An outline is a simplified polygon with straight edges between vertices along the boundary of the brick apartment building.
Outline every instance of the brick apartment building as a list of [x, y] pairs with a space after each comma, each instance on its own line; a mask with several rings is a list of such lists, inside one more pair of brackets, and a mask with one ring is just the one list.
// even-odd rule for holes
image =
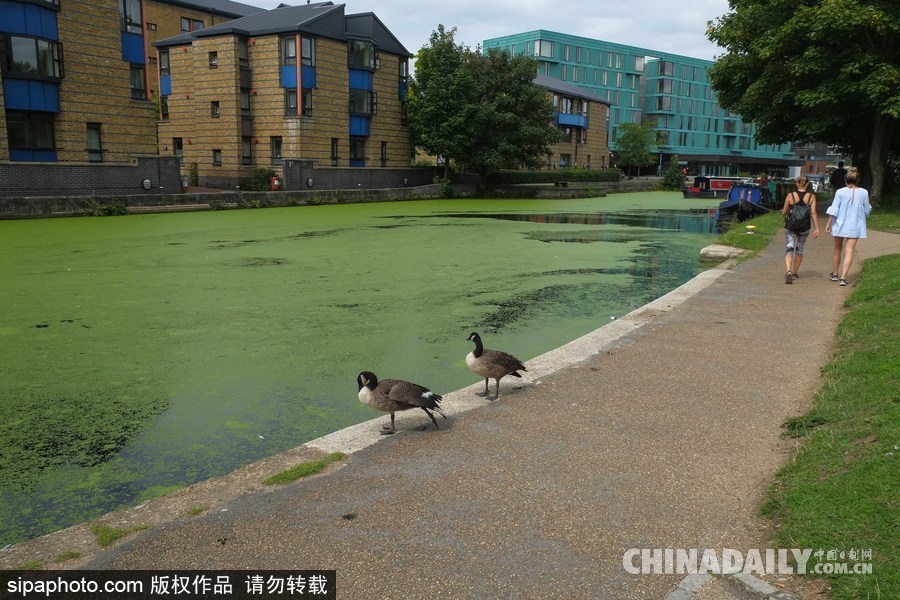
[[159, 152], [180, 157], [188, 173], [196, 172], [199, 184], [222, 187], [237, 183], [242, 175], [254, 167], [281, 169], [285, 159], [308, 161], [319, 166], [350, 167], [408, 167], [412, 161], [405, 110], [409, 53], [373, 13], [345, 15], [344, 6], [324, 2], [279, 8], [155, 42], [160, 73], [161, 119], [159, 126]]
[[553, 108], [553, 122], [560, 130], [563, 140], [553, 146], [547, 160], [547, 167], [583, 167], [595, 169], [603, 169], [609, 165], [609, 151], [607, 135], [607, 124], [609, 103], [601, 100], [583, 89], [540, 73], [534, 80], [534, 85], [547, 89]]
[[134, 171], [139, 158], [154, 174], [153, 191], [159, 188], [157, 164], [150, 158], [157, 155], [157, 116], [153, 96], [158, 80], [155, 51], [147, 52], [153, 40], [226, 20], [263, 10], [225, 0], [0, 0], [0, 161], [3, 176], [0, 185], [0, 195], [111, 192], [128, 192], [148, 175]]

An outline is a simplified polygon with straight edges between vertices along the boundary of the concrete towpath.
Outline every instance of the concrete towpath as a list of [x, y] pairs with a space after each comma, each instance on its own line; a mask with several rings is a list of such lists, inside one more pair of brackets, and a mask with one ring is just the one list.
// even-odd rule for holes
[[[860, 242], [849, 288], [829, 281], [831, 236], [809, 241], [799, 281], [787, 286], [783, 278], [783, 241], [780, 236], [757, 258], [734, 267], [708, 270], [678, 290], [558, 350], [528, 362], [530, 379], [502, 382], [500, 400], [488, 403], [474, 395], [483, 383], [447, 395], [444, 403], [451, 415], [439, 431], [417, 429], [428, 422], [424, 414], [398, 414], [398, 435], [378, 436], [384, 417], [309, 444], [323, 451], [353, 451], [347, 461], [324, 474], [275, 489], [244, 494], [201, 515], [171, 520], [79, 562], [78, 568], [129, 569], [337, 569], [339, 598], [642, 598], [689, 597], [693, 591], [678, 587], [684, 575], [629, 575], [623, 567], [623, 552], [633, 548], [764, 549], [774, 534], [757, 512], [776, 469], [790, 457], [791, 444], [780, 437], [783, 420], [807, 411], [820, 384], [820, 368], [832, 355], [835, 330], [863, 258], [900, 251], [900, 236], [875, 232]], [[696, 598], [719, 599], [745, 597], [732, 584], [710, 581]], [[472, 345], [460, 340], [461, 358]]]

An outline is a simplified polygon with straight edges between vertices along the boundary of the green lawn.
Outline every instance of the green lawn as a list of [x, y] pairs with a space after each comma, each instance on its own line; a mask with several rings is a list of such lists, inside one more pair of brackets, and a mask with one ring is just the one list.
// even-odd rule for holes
[[[852, 569], [853, 557], [862, 558], [861, 551], [871, 550], [872, 574], [829, 575], [833, 598], [900, 598], [900, 519], [900, 404], [897, 397], [900, 355], [900, 253], [865, 261], [857, 287], [847, 301], [848, 313], [838, 329], [837, 349], [831, 362], [823, 370], [823, 383], [810, 413], [786, 422], [787, 435], [800, 438], [803, 446], [793, 461], [778, 471], [763, 512], [779, 522], [778, 547], [845, 552]], [[807, 567], [815, 568], [815, 555]]]
[[[821, 558], [814, 554], [807, 566], [810, 577], [828, 577], [833, 599], [868, 598], [875, 599], [900, 598], [900, 472], [900, 402], [896, 396], [900, 385], [900, 336], [900, 253], [865, 261], [856, 288], [847, 302], [848, 313], [839, 327], [835, 356], [823, 370], [822, 386], [809, 413], [785, 422], [786, 436], [800, 438], [802, 445], [796, 457], [778, 472], [763, 512], [779, 523], [776, 547], [823, 550]], [[782, 228], [780, 212], [741, 223], [717, 238], [716, 242], [751, 250], [750, 257], [761, 251]], [[900, 195], [886, 198], [870, 215], [867, 226], [873, 230], [900, 233]], [[826, 574], [814, 572], [832, 562], [855, 564], [871, 563], [871, 574]], [[756, 225], [756, 235], [746, 235], [746, 224]], [[823, 236], [826, 220], [820, 217], [820, 231]], [[839, 555], [833, 562], [828, 557], [831, 549]], [[871, 551], [871, 560], [862, 553]]]

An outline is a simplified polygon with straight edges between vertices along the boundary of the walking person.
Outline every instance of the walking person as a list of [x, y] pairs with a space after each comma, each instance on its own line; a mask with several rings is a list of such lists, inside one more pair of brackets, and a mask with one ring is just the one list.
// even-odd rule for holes
[[859, 176], [857, 169], [851, 168], [846, 175], [846, 186], [837, 191], [831, 205], [826, 211], [829, 216], [825, 233], [831, 233], [834, 239], [834, 246], [832, 259], [833, 269], [829, 276], [832, 281], [839, 281], [841, 286], [848, 285], [847, 278], [852, 262], [854, 251], [858, 240], [867, 238], [866, 220], [872, 209], [867, 190], [857, 186]]
[[844, 168], [844, 161], [838, 161], [838, 168], [832, 172], [829, 178], [829, 182], [833, 193], [835, 193], [840, 189], [846, 186], [846, 182], [845, 179], [848, 171]]
[[786, 268], [785, 279], [785, 284], [792, 284], [794, 280], [800, 278], [798, 273], [803, 257], [804, 245], [812, 231], [813, 238], [818, 238], [819, 232], [816, 210], [816, 195], [809, 191], [809, 178], [805, 175], [801, 175], [796, 182], [798, 191], [790, 193], [785, 199], [782, 214], [785, 221], [786, 242], [785, 263]]

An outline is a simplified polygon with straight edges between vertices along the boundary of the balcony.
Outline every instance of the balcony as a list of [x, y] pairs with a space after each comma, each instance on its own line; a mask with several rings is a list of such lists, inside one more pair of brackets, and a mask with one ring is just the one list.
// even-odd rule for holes
[[588, 118], [586, 114], [576, 113], [554, 112], [553, 117], [554, 123], [561, 126], [588, 128]]

